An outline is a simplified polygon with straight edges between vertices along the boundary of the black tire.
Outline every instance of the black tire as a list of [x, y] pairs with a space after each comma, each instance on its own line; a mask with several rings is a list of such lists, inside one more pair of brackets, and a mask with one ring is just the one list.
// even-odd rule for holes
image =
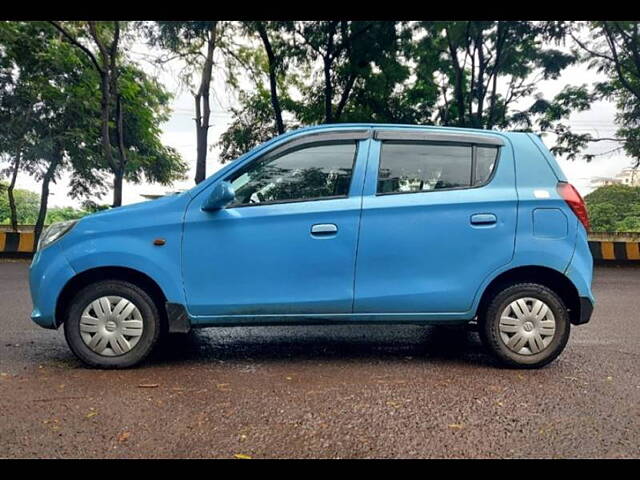
[[[161, 322], [157, 307], [149, 295], [141, 288], [128, 282], [119, 280], [105, 280], [90, 285], [79, 291], [70, 303], [64, 323], [64, 331], [66, 340], [73, 353], [88, 366], [107, 369], [116, 369], [129, 368], [142, 362], [149, 354], [157, 342], [161, 331]], [[82, 339], [80, 329], [80, 322], [83, 311], [92, 301], [105, 296], [120, 296], [132, 302], [138, 309], [142, 317], [143, 331], [136, 345], [124, 354], [112, 356], [101, 355], [93, 351]]]
[[[489, 303], [484, 314], [479, 319], [479, 332], [481, 340], [490, 353], [506, 366], [529, 369], [542, 367], [555, 359], [564, 349], [568, 341], [570, 333], [570, 322], [567, 309], [563, 301], [554, 291], [543, 285], [532, 283], [520, 283], [503, 289], [497, 293]], [[537, 353], [522, 354], [514, 351], [507, 346], [501, 337], [499, 326], [502, 313], [512, 302], [524, 297], [529, 297], [543, 301], [550, 309], [555, 319], [555, 331], [548, 345]]]

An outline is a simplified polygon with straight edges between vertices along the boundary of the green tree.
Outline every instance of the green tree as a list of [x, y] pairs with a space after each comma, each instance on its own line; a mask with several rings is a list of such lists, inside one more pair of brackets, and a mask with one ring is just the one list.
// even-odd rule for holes
[[[290, 128], [295, 128], [299, 123], [293, 114], [298, 104], [291, 99], [291, 90], [301, 85], [299, 69], [294, 67], [304, 62], [304, 50], [295, 42], [293, 21], [248, 21], [242, 23], [239, 30], [245, 37], [245, 41], [225, 47], [225, 64], [228, 84], [239, 93], [239, 107], [232, 108], [233, 121], [218, 143], [222, 150], [220, 157], [222, 162], [233, 160], [256, 145], [283, 133]], [[253, 89], [247, 89], [240, 80], [248, 78], [253, 84]]]
[[48, 210], [45, 223], [49, 225], [56, 222], [78, 219], [89, 214], [90, 212], [84, 210], [76, 209], [72, 207], [55, 207]]
[[[40, 196], [38, 193], [23, 189], [15, 189], [15, 193], [17, 217], [18, 223], [22, 225], [34, 224], [38, 217], [40, 202]], [[80, 218], [92, 212], [84, 209], [76, 209], [72, 207], [55, 207], [48, 209], [45, 221], [46, 225], [56, 222]], [[9, 223], [10, 211], [6, 192], [8, 185], [4, 182], [0, 182], [0, 224], [5, 224]]]
[[221, 148], [220, 159], [223, 163], [237, 158], [257, 145], [266, 141], [278, 135], [278, 131], [270, 101], [269, 93], [263, 88], [258, 88], [256, 92], [246, 94], [240, 93], [240, 108], [232, 108], [233, 120], [230, 126], [222, 135], [218, 144]]
[[[555, 48], [567, 37], [568, 25], [562, 22], [495, 21], [427, 22], [323, 21], [319, 22], [268, 22], [250, 22], [249, 30], [260, 33], [259, 28], [265, 29], [270, 43], [287, 47], [273, 50], [271, 56], [263, 38], [264, 55], [244, 53], [243, 57], [255, 66], [249, 70], [268, 74], [270, 89], [257, 82], [255, 92], [240, 94], [241, 106], [234, 110], [234, 121], [221, 141], [223, 162], [234, 154], [265, 140], [268, 135], [281, 131], [273, 95], [279, 96], [281, 110], [289, 114], [291, 125], [342, 122], [378, 122], [451, 125], [464, 127], [533, 130], [545, 113], [543, 106], [551, 104], [540, 97], [536, 87], [540, 80], [557, 78], [563, 70], [577, 60], [577, 55]], [[267, 115], [265, 99], [271, 98], [272, 116]], [[516, 108], [517, 103], [530, 99], [530, 108]], [[295, 102], [287, 91], [287, 85], [297, 93]]]
[[[206, 165], [211, 108], [210, 101], [211, 86], [214, 63], [214, 54], [224, 41], [225, 30], [231, 28], [230, 22], [208, 21], [160, 21], [143, 23], [143, 30], [150, 44], [157, 46], [169, 52], [168, 59], [158, 58], [159, 63], [172, 59], [178, 58], [185, 62], [185, 67], [182, 72], [182, 79], [191, 89], [195, 104], [196, 146], [197, 151], [195, 181], [196, 185], [206, 178]], [[192, 79], [198, 75], [197, 85]]]
[[[118, 21], [110, 22], [50, 22], [64, 37], [71, 44], [90, 60], [100, 79], [100, 113], [101, 136], [104, 168], [110, 169], [114, 177], [113, 186], [113, 206], [121, 205], [124, 178], [139, 182], [140, 174], [144, 174], [148, 181], [166, 184], [183, 177], [186, 167], [175, 150], [162, 146], [159, 139], [159, 124], [168, 119], [166, 109], [170, 96], [158, 83], [149, 78], [126, 58], [122, 51], [121, 30], [126, 31], [130, 24]], [[89, 40], [95, 52], [85, 44]], [[115, 143], [117, 154], [112, 151]], [[115, 135], [111, 127], [115, 124]]]
[[[23, 189], [15, 189], [14, 192], [16, 215], [16, 220], [19, 225], [26, 224], [34, 224], [38, 216], [40, 201], [40, 197], [38, 193]], [[11, 224], [11, 211], [9, 205], [7, 194], [8, 183], [0, 182], [0, 224]]]
[[29, 118], [27, 131], [7, 129], [3, 135], [12, 137], [14, 146], [22, 141], [19, 167], [41, 182], [40, 207], [35, 223], [36, 240], [43, 227], [46, 215], [50, 183], [58, 178], [63, 170], [70, 169], [77, 173], [77, 182], [95, 184], [97, 179], [84, 173], [91, 171], [86, 166], [93, 163], [99, 153], [94, 119], [96, 110], [95, 93], [97, 78], [87, 59], [78, 55], [75, 48], [61, 41], [56, 31], [51, 25], [41, 22], [4, 22], [0, 29], [1, 43], [3, 48], [0, 54], [4, 58], [0, 63], [5, 69], [2, 76], [11, 78], [12, 84], [28, 94], [30, 110], [15, 113]]
[[584, 197], [589, 214], [592, 231], [597, 232], [640, 232], [640, 187], [632, 187], [624, 185], [609, 185], [598, 188]]
[[[169, 186], [173, 181], [185, 178], [188, 167], [174, 148], [163, 145], [161, 138], [162, 131], [160, 126], [169, 119], [171, 96], [161, 84], [132, 63], [122, 65], [119, 75], [119, 91], [120, 101], [117, 108], [118, 135], [112, 137], [112, 141], [118, 143], [119, 170], [113, 174], [136, 184], [145, 181]], [[72, 178], [71, 187], [88, 196], [92, 192], [80, 190], [87, 184], [81, 180], [90, 173], [85, 171], [76, 183]], [[122, 189], [122, 183], [119, 179], [113, 187]], [[110, 169], [110, 165], [102, 163], [101, 169]]]
[[424, 73], [432, 76], [432, 81], [439, 87], [438, 110], [435, 120], [438, 124], [489, 129], [523, 128], [530, 129], [534, 121], [532, 116], [536, 111], [517, 109], [513, 106], [518, 102], [535, 96], [538, 81], [557, 78], [564, 69], [576, 61], [576, 56], [553, 47], [554, 43], [560, 43], [567, 34], [567, 26], [561, 22], [501, 21], [456, 21], [452, 22], [422, 22], [416, 30], [422, 34], [415, 54], [417, 62], [423, 65]]
[[40, 195], [29, 190], [23, 189], [16, 189], [15, 192], [17, 216], [18, 224], [35, 224], [37, 220], [40, 207]]
[[412, 121], [414, 117], [406, 114], [408, 105], [414, 98], [396, 92], [398, 86], [410, 76], [410, 69], [399, 60], [409, 45], [410, 32], [395, 22], [374, 22], [327, 21], [323, 22], [244, 22], [244, 32], [259, 44], [243, 44], [229, 52], [232, 79], [238, 65], [251, 75], [255, 90], [248, 92], [232, 81], [232, 86], [239, 90], [240, 107], [233, 109], [234, 120], [221, 139], [222, 161], [233, 159], [250, 148], [292, 127], [302, 124], [360, 121]]
[[[0, 100], [0, 158], [10, 165], [5, 170], [11, 177], [9, 191], [13, 189], [18, 171], [22, 170], [42, 181], [41, 210], [36, 222], [36, 232], [38, 236], [46, 218], [49, 184], [56, 181], [64, 169], [71, 172], [70, 197], [79, 198], [104, 195], [108, 188], [105, 174], [113, 173], [114, 205], [121, 204], [123, 180], [156, 182], [167, 184], [184, 176], [187, 167], [175, 150], [164, 146], [160, 140], [160, 124], [168, 119], [170, 96], [160, 84], [118, 52], [119, 25], [69, 22], [62, 26], [53, 22], [5, 22], [0, 25]], [[105, 151], [105, 110], [108, 114], [107, 133], [109, 146]], [[93, 38], [98, 53], [93, 55], [88, 38]], [[108, 51], [105, 55], [103, 47], [108, 44]], [[105, 74], [109, 83], [105, 89]]]
[[[389, 71], [400, 66], [398, 58], [399, 50], [398, 26], [396, 22], [382, 21], [325, 21], [323, 22], [296, 22], [294, 28], [297, 42], [302, 46], [305, 62], [301, 64], [303, 78], [311, 80], [300, 85], [304, 98], [297, 104], [295, 113], [302, 123], [308, 124], [323, 123], [332, 123], [349, 121], [349, 107], [358, 88], [365, 91], [374, 85], [378, 87], [374, 93], [378, 93], [385, 86], [383, 82], [366, 82], [376, 75], [386, 76]], [[398, 78], [394, 78], [389, 83], [393, 89], [398, 82], [409, 76], [408, 70]], [[321, 66], [320, 72], [315, 72], [315, 66], [318, 62]], [[352, 108], [351, 114], [357, 116]]]
[[571, 34], [584, 57], [589, 63], [589, 67], [607, 75], [608, 79], [595, 85], [592, 89], [582, 85], [583, 95], [589, 95], [594, 99], [605, 99], [614, 101], [618, 110], [615, 121], [619, 127], [614, 138], [596, 138], [588, 134], [579, 135], [568, 132], [566, 141], [570, 146], [573, 141], [573, 151], [579, 151], [591, 142], [609, 140], [617, 141], [629, 156], [635, 159], [636, 166], [640, 165], [640, 27], [638, 21], [598, 21], [588, 23], [588, 39], [581, 39], [578, 31]]
[[[119, 92], [118, 78], [120, 73], [119, 56], [121, 25], [120, 21], [108, 22], [85, 21], [61, 22], [49, 22], [60, 32], [65, 39], [90, 61], [100, 79], [100, 118], [102, 151], [105, 163], [110, 167], [114, 174], [114, 207], [122, 204], [122, 185], [126, 163], [125, 153], [122, 149], [122, 115], [121, 98]], [[119, 158], [113, 154], [111, 124], [112, 126], [114, 105], [115, 104], [115, 122], [118, 139], [118, 145], [121, 149]], [[86, 43], [91, 43], [97, 54]]]
[[7, 50], [0, 54], [0, 159], [8, 164], [7, 168], [0, 170], [0, 174], [9, 175], [10, 181], [6, 188], [10, 222], [13, 230], [17, 232], [17, 212], [14, 191], [23, 160], [24, 151], [28, 141], [28, 137], [32, 130], [31, 118], [38, 99], [36, 85], [28, 75], [24, 75], [18, 66], [13, 60], [8, 50], [29, 57], [28, 44], [24, 45], [15, 41], [18, 36], [17, 30], [13, 24], [7, 22], [0, 24], [0, 44], [10, 45]]
[[11, 214], [10, 212], [7, 194], [8, 186], [4, 181], [0, 181], [0, 223], [5, 223], [8, 218], [9, 218]]
[[[284, 84], [284, 74], [287, 69], [289, 59], [293, 57], [292, 53], [296, 52], [296, 46], [292, 41], [293, 22], [271, 21], [243, 21], [244, 32], [249, 35], [257, 35], [260, 39], [267, 62], [262, 60], [263, 56], [257, 55], [252, 58], [251, 50], [243, 48], [239, 55], [230, 55], [232, 59], [238, 60], [240, 64], [245, 67], [245, 71], [254, 72], [254, 80], [257, 87], [263, 89], [260, 74], [267, 74], [269, 83], [269, 97], [271, 104], [277, 133], [282, 135], [286, 130], [286, 125], [283, 116], [283, 110], [281, 97], [283, 89], [286, 93], [286, 88]], [[249, 52], [248, 59], [245, 53], [245, 60], [253, 60], [253, 65], [243, 60], [241, 52]]]

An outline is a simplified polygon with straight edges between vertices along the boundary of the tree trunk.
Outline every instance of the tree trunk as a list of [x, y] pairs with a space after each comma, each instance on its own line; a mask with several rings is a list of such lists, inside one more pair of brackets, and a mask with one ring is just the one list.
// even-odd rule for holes
[[216, 30], [217, 22], [213, 22], [210, 30], [206, 56], [201, 79], [201, 83], [197, 93], [194, 95], [196, 110], [196, 120], [197, 152], [195, 182], [197, 185], [206, 178], [206, 166], [210, 112], [209, 94], [212, 74], [213, 60], [213, 56], [216, 45]]
[[17, 212], [14, 194], [14, 190], [15, 186], [20, 165], [21, 157], [21, 149], [18, 149], [13, 167], [13, 170], [10, 185], [8, 186], [7, 193], [9, 202], [10, 212], [10, 217], [11, 227], [14, 232], [18, 232], [17, 223]]
[[25, 138], [29, 127], [34, 105], [29, 105], [24, 119], [25, 127], [23, 131], [23, 136], [17, 146], [10, 184], [7, 191], [10, 210], [10, 219], [11, 227], [14, 232], [18, 232], [17, 206], [15, 202], [14, 191], [19, 171], [22, 158], [22, 152], [26, 141]]
[[279, 134], [283, 134], [285, 129], [282, 117], [282, 113], [277, 90], [276, 59], [265, 27], [263, 22], [258, 22], [257, 27], [258, 32], [263, 42], [265, 50], [267, 54], [269, 67], [270, 94], [277, 128]]
[[458, 119], [457, 126], [466, 126], [465, 115], [465, 106], [463, 84], [463, 73], [457, 55], [457, 48], [453, 44], [448, 30], [445, 29], [446, 36], [451, 60], [454, 71], [455, 78], [454, 81], [454, 96], [458, 111]]
[[127, 154], [124, 142], [123, 123], [123, 115], [121, 103], [121, 96], [118, 94], [116, 104], [116, 116], [117, 120], [116, 125], [118, 139], [119, 159], [116, 170], [114, 172], [114, 188], [113, 207], [118, 207], [122, 205], [122, 198], [123, 180], [127, 162]]
[[333, 87], [331, 79], [331, 61], [328, 54], [324, 59], [324, 68], [325, 86], [324, 90], [325, 96], [325, 123], [332, 123], [333, 121], [332, 103], [333, 93]]
[[497, 98], [497, 81], [501, 66], [501, 55], [506, 36], [504, 22], [498, 21], [497, 30], [497, 35], [495, 51], [495, 62], [494, 62], [491, 74], [493, 77], [493, 81], [488, 118], [487, 129], [492, 129], [494, 125], [495, 110]]
[[[196, 143], [197, 151], [195, 183], [198, 184], [206, 178], [206, 163], [208, 139], [208, 125], [204, 126], [198, 124], [196, 128], [197, 145]], [[197, 98], [195, 102], [199, 102], [199, 98]], [[200, 108], [196, 109], [200, 111]]]
[[353, 72], [348, 79], [339, 102], [335, 114], [335, 120], [339, 121], [343, 111], [346, 105], [357, 77], [357, 73]]
[[42, 232], [47, 212], [49, 189], [49, 182], [54, 178], [55, 171], [60, 163], [62, 157], [62, 153], [58, 148], [53, 154], [46, 172], [43, 178], [41, 191], [40, 206], [38, 217], [34, 229], [34, 251]]
[[331, 123], [334, 121], [333, 112], [333, 97], [334, 93], [331, 73], [333, 62], [335, 58], [334, 55], [336, 49], [334, 36], [338, 27], [339, 21], [331, 21], [329, 27], [327, 34], [326, 52], [323, 56], [324, 70], [324, 79], [325, 83], [324, 87], [325, 119], [325, 123]]
[[116, 90], [115, 84], [112, 91], [111, 86], [117, 78], [116, 60], [120, 34], [120, 25], [118, 20], [113, 23], [115, 28], [113, 40], [109, 48], [104, 44], [97, 31], [97, 21], [88, 21], [89, 32], [100, 52], [101, 61], [99, 62], [95, 55], [85, 46], [81, 43], [68, 31], [58, 22], [50, 21], [50, 23], [68, 39], [71, 43], [84, 52], [93, 64], [101, 79], [101, 141], [104, 158], [107, 164], [115, 173], [118, 169], [113, 160], [109, 126], [111, 94]]
[[109, 123], [111, 119], [111, 103], [113, 99], [117, 97], [117, 84], [118, 74], [116, 62], [120, 31], [119, 21], [114, 21], [114, 35], [111, 43], [108, 48], [98, 33], [96, 21], [88, 21], [89, 31], [94, 41], [100, 52], [101, 66], [98, 63], [96, 58], [91, 55], [101, 78], [101, 112], [102, 144], [103, 152], [107, 165], [111, 168], [114, 173], [122, 169], [114, 160], [111, 142], [110, 127]]
[[117, 207], [122, 205], [122, 193], [123, 187], [124, 171], [114, 171], [114, 178], [113, 189], [114, 187], [113, 207]]
[[111, 81], [109, 73], [101, 73], [101, 131], [102, 137], [101, 139], [104, 157], [109, 167], [115, 170], [115, 165], [113, 159], [110, 137], [110, 127], [109, 129], [111, 90], [110, 85]]

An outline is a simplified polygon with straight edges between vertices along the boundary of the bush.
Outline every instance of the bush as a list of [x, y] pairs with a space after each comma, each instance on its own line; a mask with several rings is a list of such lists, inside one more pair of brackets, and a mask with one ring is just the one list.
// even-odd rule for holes
[[[17, 218], [18, 224], [34, 224], [37, 218], [40, 205], [40, 195], [32, 191], [21, 189], [14, 189], [14, 196], [16, 204]], [[0, 183], [0, 224], [10, 224], [10, 211], [7, 190], [7, 184]]]
[[590, 219], [591, 227], [593, 232], [640, 232], [640, 187], [632, 187], [624, 185], [609, 185], [600, 187], [589, 194], [585, 198]]

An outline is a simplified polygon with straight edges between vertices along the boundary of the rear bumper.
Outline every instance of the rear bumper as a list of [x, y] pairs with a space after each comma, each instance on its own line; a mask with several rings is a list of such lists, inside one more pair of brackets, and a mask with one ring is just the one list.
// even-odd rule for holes
[[594, 305], [591, 299], [587, 297], [580, 297], [580, 314], [578, 318], [575, 318], [573, 323], [576, 325], [584, 324], [589, 322], [591, 318], [594, 306]]

